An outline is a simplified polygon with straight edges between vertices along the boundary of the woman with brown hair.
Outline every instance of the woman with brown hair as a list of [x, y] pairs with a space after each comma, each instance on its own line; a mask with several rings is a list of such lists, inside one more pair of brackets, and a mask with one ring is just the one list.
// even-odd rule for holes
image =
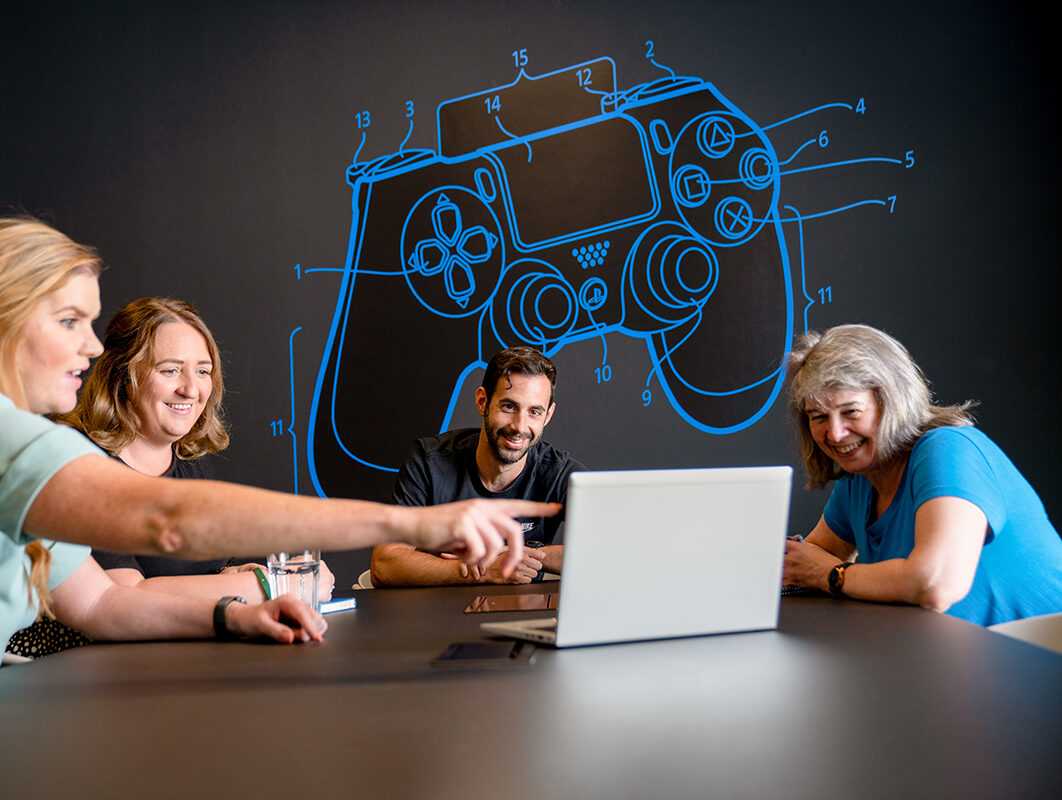
[[0, 218], [0, 650], [15, 629], [27, 626], [38, 614], [50, 615], [98, 640], [265, 636], [284, 642], [321, 638], [325, 620], [288, 595], [253, 607], [232, 594], [218, 601], [146, 591], [116, 584], [91, 558], [86, 544], [116, 551], [212, 559], [226, 554], [313, 548], [338, 550], [370, 546], [386, 540], [407, 541], [419, 547], [455, 552], [471, 563], [487, 565], [508, 545], [506, 561], [511, 569], [523, 554], [520, 527], [511, 517], [552, 515], [558, 508], [535, 503], [482, 501], [421, 509], [405, 509], [358, 501], [310, 499], [210, 481], [173, 480], [143, 475], [106, 457], [84, 436], [41, 415], [67, 413], [74, 408], [82, 374], [102, 349], [91, 327], [100, 310], [98, 278], [101, 264], [95, 253], [41, 222], [23, 218]]
[[[142, 474], [173, 478], [210, 479], [209, 470], [202, 461], [228, 447], [229, 437], [222, 413], [224, 382], [220, 351], [212, 334], [193, 306], [181, 300], [149, 297], [132, 301], [117, 312], [106, 328], [103, 354], [96, 360], [74, 410], [60, 419], [83, 432], [99, 447]], [[215, 598], [230, 594], [269, 600], [274, 592], [261, 565], [228, 566], [229, 560], [188, 561], [160, 556], [134, 556], [96, 549], [92, 555], [116, 582], [157, 591]], [[330, 598], [336, 579], [322, 561], [319, 596], [322, 602]]]

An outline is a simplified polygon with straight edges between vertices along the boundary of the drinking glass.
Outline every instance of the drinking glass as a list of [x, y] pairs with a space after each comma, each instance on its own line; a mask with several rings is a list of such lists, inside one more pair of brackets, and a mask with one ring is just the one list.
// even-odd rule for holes
[[283, 552], [273, 553], [268, 556], [267, 564], [274, 597], [286, 594], [293, 594], [309, 606], [315, 611], [319, 611], [320, 550], [304, 550], [296, 552]]

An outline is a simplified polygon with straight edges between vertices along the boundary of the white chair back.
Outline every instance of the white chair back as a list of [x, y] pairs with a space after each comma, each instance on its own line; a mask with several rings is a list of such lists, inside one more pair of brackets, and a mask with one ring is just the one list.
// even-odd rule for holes
[[990, 626], [989, 629], [995, 632], [1037, 645], [1062, 654], [1062, 612], [1050, 614], [1042, 615]]

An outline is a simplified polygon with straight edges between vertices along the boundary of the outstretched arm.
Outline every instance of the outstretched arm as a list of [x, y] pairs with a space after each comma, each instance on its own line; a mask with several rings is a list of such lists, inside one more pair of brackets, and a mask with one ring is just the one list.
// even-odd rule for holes
[[23, 528], [34, 536], [81, 543], [121, 552], [156, 553], [196, 559], [304, 548], [328, 550], [354, 549], [397, 540], [426, 549], [454, 552], [466, 562], [486, 567], [507, 547], [504, 567], [511, 572], [523, 556], [522, 533], [513, 516], [552, 516], [561, 508], [556, 505], [510, 500], [499, 501], [475, 500], [426, 508], [409, 508], [352, 500], [323, 500], [210, 481], [186, 481], [147, 477], [98, 456], [86, 455], [69, 462], [50, 479], [31, 505]]

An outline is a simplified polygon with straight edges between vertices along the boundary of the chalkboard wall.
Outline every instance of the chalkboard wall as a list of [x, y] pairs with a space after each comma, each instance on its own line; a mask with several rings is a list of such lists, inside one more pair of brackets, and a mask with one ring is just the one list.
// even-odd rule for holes
[[[179, 296], [198, 306], [223, 346], [233, 444], [216, 466], [220, 477], [271, 488], [387, 499], [396, 463], [412, 439], [447, 425], [476, 425], [471, 392], [495, 344], [539, 335], [559, 368], [558, 411], [546, 437], [595, 468], [796, 464], [796, 451], [776, 373], [792, 335], [845, 322], [867, 322], [893, 333], [909, 347], [944, 402], [979, 399], [978, 423], [1006, 449], [1059, 519], [1057, 320], [1056, 84], [1045, 48], [1045, 20], [1018, 7], [979, 3], [363, 2], [339, 3], [54, 7], [8, 12], [1, 35], [0, 204], [42, 216], [104, 254], [104, 320], [125, 301], [147, 294]], [[811, 528], [826, 496], [797, 489], [791, 512], [793, 531]], [[367, 553], [333, 556], [341, 581], [367, 564]], [[685, 223], [714, 244], [699, 249], [675, 232]], [[669, 241], [681, 264], [651, 266]]]

